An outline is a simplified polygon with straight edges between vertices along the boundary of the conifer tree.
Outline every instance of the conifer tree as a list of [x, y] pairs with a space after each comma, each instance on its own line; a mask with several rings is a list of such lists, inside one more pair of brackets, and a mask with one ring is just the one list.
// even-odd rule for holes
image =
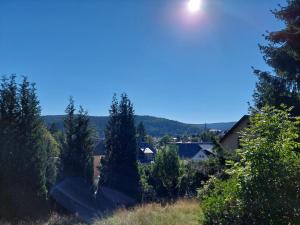
[[[38, 211], [43, 208], [47, 198], [46, 176], [47, 164], [47, 153], [46, 146], [43, 145], [44, 126], [40, 117], [41, 111], [36, 93], [36, 89], [34, 85], [29, 83], [25, 76], [20, 87], [19, 95], [20, 103], [20, 115], [18, 124], [19, 136], [18, 141], [20, 145], [19, 151], [17, 154], [18, 170], [19, 177], [17, 180], [22, 188], [16, 195], [19, 195], [18, 213], [25, 216], [30, 214], [34, 215]], [[27, 206], [30, 202], [31, 208]]]
[[75, 144], [75, 111], [76, 111], [73, 98], [71, 97], [70, 97], [68, 106], [67, 107], [65, 111], [67, 115], [64, 121], [64, 125], [65, 141], [63, 148], [63, 151], [61, 155], [61, 163], [62, 161], [61, 168], [61, 176], [60, 174], [61, 179], [62, 179], [73, 176], [74, 172], [73, 167], [73, 163], [75, 160], [75, 154], [74, 156], [76, 142]]
[[274, 16], [285, 24], [284, 29], [275, 32], [271, 32], [266, 35], [266, 40], [270, 43], [266, 46], [260, 46], [261, 52], [263, 53], [265, 62], [274, 69], [274, 74], [258, 70], [254, 71], [258, 78], [254, 95], [255, 106], [260, 109], [265, 105], [279, 106], [279, 105], [284, 104], [288, 106], [294, 106], [293, 114], [300, 115], [300, 44], [300, 0], [288, 0], [285, 7], [280, 6], [281, 9], [273, 11]]
[[92, 184], [93, 174], [93, 158], [94, 142], [92, 134], [92, 131], [89, 125], [89, 119], [87, 111], [86, 111], [81, 107], [80, 107], [78, 116], [76, 119], [76, 130], [75, 128], [76, 136], [75, 142], [76, 144], [76, 152], [78, 155], [78, 175], [84, 178], [87, 183]]
[[14, 193], [13, 186], [14, 188], [14, 182], [17, 178], [16, 174], [14, 173], [16, 164], [16, 156], [18, 144], [16, 140], [18, 135], [18, 125], [19, 109], [17, 93], [17, 85], [15, 80], [16, 76], [12, 75], [9, 79], [5, 77], [2, 78], [1, 86], [0, 91], [0, 203], [0, 217], [14, 217], [14, 206], [12, 201]]
[[62, 178], [79, 177], [84, 179], [87, 183], [92, 184], [93, 172], [93, 156], [94, 142], [92, 132], [89, 125], [89, 118], [87, 113], [81, 106], [78, 115], [75, 114], [76, 110], [73, 98], [70, 98], [70, 102], [66, 109], [67, 115], [65, 119], [65, 131], [66, 141], [63, 148], [62, 159]]
[[134, 199], [139, 199], [140, 189], [138, 168], [137, 165], [137, 151], [136, 132], [134, 124], [134, 113], [133, 106], [126, 94], [122, 94], [120, 103], [117, 99], [115, 95], [114, 95], [110, 111], [110, 116], [105, 133], [105, 142], [106, 154], [104, 159], [101, 163], [100, 181], [98, 191], [103, 186], [110, 188], [113, 190], [118, 191]]
[[146, 138], [146, 132], [143, 122], [140, 122], [137, 127], [137, 140], [140, 142], [144, 142]]
[[46, 147], [43, 143], [43, 133], [45, 128], [40, 117], [40, 109], [35, 87], [24, 77], [20, 87], [17, 87], [15, 76], [11, 76], [9, 80], [3, 79], [0, 93], [1, 129], [1, 141], [0, 139], [1, 153], [0, 159], [1, 163], [0, 176], [3, 182], [1, 186], [0, 197], [1, 204], [0, 209], [0, 215], [4, 217], [25, 217], [38, 215], [46, 210], [47, 191], [46, 182], [47, 177], [46, 173], [47, 167], [47, 154]]

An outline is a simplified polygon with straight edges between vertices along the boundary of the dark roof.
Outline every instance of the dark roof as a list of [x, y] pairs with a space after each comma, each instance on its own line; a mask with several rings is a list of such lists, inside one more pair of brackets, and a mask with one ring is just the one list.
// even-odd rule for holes
[[249, 120], [250, 116], [249, 115], [245, 115], [236, 123], [235, 124], [230, 130], [226, 132], [224, 136], [221, 138], [220, 143], [221, 143], [229, 136], [233, 133], [234, 133], [235, 130], [243, 121], [248, 120]]
[[105, 155], [105, 148], [104, 141], [102, 140], [98, 142], [94, 150], [94, 156], [98, 156]]
[[202, 149], [198, 143], [176, 143], [176, 145], [178, 148], [178, 154], [180, 158], [187, 159], [193, 158], [201, 149], [202, 151]]

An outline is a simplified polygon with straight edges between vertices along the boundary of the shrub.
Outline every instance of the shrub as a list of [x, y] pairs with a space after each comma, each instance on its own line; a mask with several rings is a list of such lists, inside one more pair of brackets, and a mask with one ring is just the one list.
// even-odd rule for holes
[[152, 170], [152, 181], [156, 191], [158, 197], [171, 199], [177, 197], [178, 191], [177, 187], [178, 183], [179, 176], [180, 162], [179, 157], [175, 148], [168, 146], [158, 151], [158, 152], [155, 158]]
[[290, 113], [291, 109], [284, 108], [281, 110], [270, 107], [266, 107], [261, 110], [256, 112], [251, 118], [251, 126], [242, 134], [241, 144], [242, 148], [239, 152], [241, 160], [234, 165], [233, 168], [228, 171], [231, 176], [229, 180], [224, 181], [218, 180], [211, 180], [199, 194], [203, 204], [203, 210], [205, 217], [205, 224], [300, 224], [300, 175], [299, 134], [299, 118], [291, 118]]
[[237, 179], [233, 178], [223, 181], [219, 179], [214, 177], [199, 191], [199, 196], [202, 201], [201, 207], [203, 208], [204, 218], [204, 224], [217, 225], [221, 224], [223, 225], [242, 224], [241, 218], [243, 214], [242, 208], [239, 202], [238, 195], [239, 189], [237, 183]]

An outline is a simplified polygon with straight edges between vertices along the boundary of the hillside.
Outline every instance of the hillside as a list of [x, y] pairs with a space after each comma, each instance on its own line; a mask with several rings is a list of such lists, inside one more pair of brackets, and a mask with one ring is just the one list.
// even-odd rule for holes
[[[137, 115], [135, 119], [136, 119], [136, 123], [143, 122], [148, 133], [153, 136], [159, 137], [168, 134], [174, 136], [178, 135], [191, 134], [195, 134], [200, 132], [204, 129], [205, 125], [203, 124], [187, 124], [172, 120], [150, 116], [141, 116]], [[108, 120], [108, 116], [91, 116], [90, 119], [92, 126], [96, 128], [96, 130], [100, 133], [101, 137], [104, 133], [105, 126]], [[52, 125], [50, 124], [55, 123], [58, 128], [61, 129], [63, 128], [63, 122], [64, 116], [60, 115], [55, 116], [44, 116], [43, 118], [47, 125]], [[220, 130], [225, 131], [229, 129], [233, 126], [234, 122], [228, 122], [224, 123], [218, 123], [206, 124], [207, 129], [216, 129]]]

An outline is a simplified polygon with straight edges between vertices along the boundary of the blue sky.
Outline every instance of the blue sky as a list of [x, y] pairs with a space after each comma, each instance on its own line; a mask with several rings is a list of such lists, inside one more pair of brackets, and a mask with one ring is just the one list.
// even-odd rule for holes
[[271, 31], [279, 29], [281, 25], [270, 13], [270, 9], [275, 9], [278, 3], [284, 4], [284, 0], [204, 0], [201, 10], [195, 14], [188, 13], [186, 9], [187, 0], [36, 0], [0, 0], [0, 75], [11, 74], [24, 75], [37, 84], [39, 98], [44, 114], [63, 114], [70, 95], [74, 96], [76, 103], [84, 106], [91, 115], [107, 115], [113, 93], [126, 92], [134, 103], [136, 114], [157, 116], [192, 123], [235, 121], [247, 112], [248, 106], [247, 102], [251, 101], [256, 79], [252, 72], [251, 67], [268, 70], [258, 49], [258, 43], [265, 43], [262, 35], [267, 30]]

